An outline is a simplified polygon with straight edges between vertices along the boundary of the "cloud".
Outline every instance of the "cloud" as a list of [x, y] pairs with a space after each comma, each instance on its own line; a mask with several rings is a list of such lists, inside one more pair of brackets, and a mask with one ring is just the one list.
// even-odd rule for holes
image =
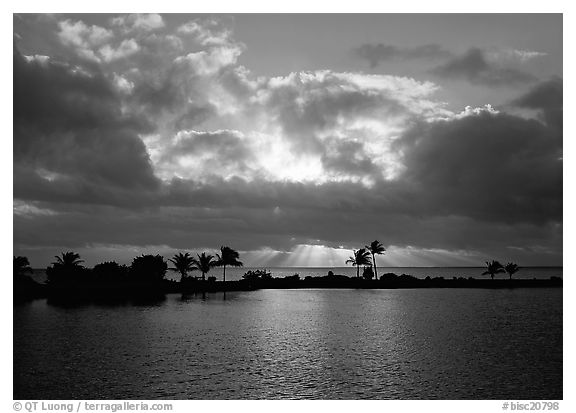
[[203, 180], [204, 178], [219, 177], [226, 179], [235, 176], [241, 176], [252, 180], [257, 172], [257, 166], [254, 153], [247, 138], [241, 132], [232, 130], [220, 130], [208, 132], [189, 130], [183, 130], [178, 132], [170, 144], [163, 147], [159, 158], [156, 163], [156, 170], [159, 174], [172, 177], [177, 176], [190, 179]]
[[519, 106], [534, 109], [561, 109], [563, 106], [563, 93], [562, 88], [563, 86], [561, 78], [556, 77], [538, 84], [526, 94], [514, 100], [514, 103]]
[[[289, 251], [297, 244], [321, 244], [335, 248], [341, 245], [348, 249], [365, 244], [366, 234], [377, 234], [385, 243], [414, 249], [431, 248], [454, 250], [482, 251], [489, 256], [500, 257], [508, 245], [544, 246], [553, 251], [561, 251], [561, 236], [556, 223], [539, 224], [503, 222], [485, 222], [466, 217], [452, 216], [431, 216], [424, 211], [419, 214], [403, 211], [401, 203], [393, 199], [401, 195], [381, 188], [368, 192], [350, 184], [334, 184], [314, 185], [261, 182], [214, 182], [210, 185], [193, 185], [189, 181], [179, 192], [189, 199], [189, 205], [139, 208], [118, 208], [93, 204], [71, 207], [58, 207], [58, 215], [38, 214], [32, 219], [17, 215], [14, 220], [16, 245], [41, 246], [45, 245], [74, 247], [98, 244], [132, 245], [136, 248], [143, 248], [148, 245], [167, 245], [175, 249], [217, 248], [223, 241], [247, 250], [256, 250], [267, 247], [280, 251]], [[418, 205], [417, 198], [411, 197], [403, 201]], [[528, 253], [519, 255], [525, 260], [535, 259]], [[43, 211], [47, 205], [36, 202], [35, 207]], [[386, 228], [382, 233], [374, 228]]]
[[106, 45], [99, 49], [99, 53], [106, 62], [110, 62], [116, 60], [128, 57], [139, 51], [140, 47], [137, 42], [133, 39], [124, 39], [119, 45], [116, 49], [115, 49], [109, 45]]
[[[347, 179], [343, 171], [335, 171], [334, 154], [328, 154], [327, 150], [334, 151], [346, 147], [333, 144], [338, 140], [345, 142], [362, 139], [362, 151], [369, 151], [378, 162], [379, 168], [363, 168], [377, 173], [373, 176], [364, 178], [380, 179], [395, 168], [393, 156], [388, 149], [391, 142], [403, 126], [414, 116], [435, 116], [444, 112], [442, 105], [428, 98], [437, 90], [434, 84], [401, 77], [322, 71], [294, 73], [287, 76], [272, 78], [265, 85], [258, 88], [255, 101], [266, 118], [259, 121], [270, 126], [265, 131], [271, 135], [281, 135], [286, 147], [286, 151], [296, 156], [309, 155], [323, 162], [329, 162], [329, 171], [321, 166], [314, 172], [323, 178], [330, 177], [330, 172], [337, 172], [333, 179]], [[358, 180], [359, 176], [348, 176], [348, 179]]]
[[[113, 38], [89, 34], [100, 30], [65, 20], [70, 27], [65, 48], [92, 51], [99, 60], [62, 62], [41, 53], [25, 56], [14, 50], [14, 241], [16, 250], [126, 246], [128, 253], [153, 246], [169, 249], [216, 248], [224, 242], [252, 251], [277, 251], [287, 256], [314, 245], [350, 248], [365, 244], [368, 233], [401, 251], [458, 251], [496, 257], [513, 245], [515, 257], [553, 263], [561, 259], [562, 233], [562, 79], [553, 79], [534, 85], [505, 107], [469, 107], [455, 113], [435, 97], [440, 87], [432, 82], [398, 76], [324, 70], [296, 72], [274, 77], [257, 76], [240, 63], [246, 46], [235, 40], [230, 28], [213, 18], [199, 18], [180, 26], [141, 25], [136, 17], [123, 16], [112, 22]], [[379, 59], [449, 58], [459, 77], [481, 84], [495, 85], [513, 75], [488, 59], [482, 50], [451, 58], [438, 45], [409, 49], [381, 49]]]
[[491, 62], [486, 59], [485, 52], [477, 48], [472, 48], [462, 55], [457, 56], [447, 62], [436, 67], [430, 71], [436, 75], [445, 78], [466, 80], [474, 84], [483, 85], [493, 87], [519, 85], [534, 82], [535, 78], [533, 75], [516, 69], [500, 67]]
[[514, 100], [512, 104], [518, 107], [534, 110], [540, 113], [542, 119], [551, 127], [556, 128], [558, 134], [558, 138], [562, 140], [563, 110], [563, 83], [562, 79], [558, 77], [557, 77], [538, 83], [524, 95]]
[[323, 165], [326, 170], [338, 174], [342, 174], [343, 177], [356, 176], [364, 177], [365, 176], [378, 176], [382, 173], [379, 167], [367, 153], [363, 142], [358, 140], [345, 140], [334, 138], [324, 141], [325, 149], [321, 159]]
[[202, 46], [223, 46], [232, 43], [230, 30], [223, 26], [221, 21], [213, 19], [197, 19], [188, 22], [178, 27], [177, 32], [183, 34], [191, 36]]
[[112, 25], [120, 28], [124, 33], [137, 32], [148, 32], [163, 28], [165, 24], [162, 17], [158, 14], [130, 14], [130, 15], [115, 17], [110, 20]]
[[547, 56], [547, 53], [530, 50], [512, 49], [507, 49], [503, 50], [500, 50], [488, 52], [487, 55], [493, 60], [505, 60], [518, 61], [521, 63], [526, 63], [535, 59]]
[[82, 21], [73, 22], [67, 19], [58, 23], [59, 29], [58, 38], [64, 46], [72, 47], [78, 56], [84, 59], [96, 62], [109, 62], [127, 57], [132, 55], [140, 50], [140, 46], [135, 39], [131, 38], [121, 40], [115, 48], [111, 43], [115, 37], [113, 31], [96, 25], [88, 26]]
[[137, 135], [150, 127], [145, 120], [122, 115], [119, 99], [111, 83], [101, 74], [88, 74], [61, 63], [24, 58], [19, 51], [14, 50], [14, 166], [25, 166], [31, 169], [42, 169], [112, 186], [132, 186], [144, 188], [154, 187], [157, 183], [149, 161], [146, 149]]
[[176, 63], [188, 65], [193, 71], [200, 75], [210, 75], [218, 73], [219, 71], [236, 63], [242, 51], [238, 48], [215, 48], [208, 51], [204, 50], [199, 52], [190, 53], [186, 55], [177, 58]]
[[81, 21], [72, 22], [71, 20], [67, 19], [58, 23], [59, 31], [58, 36], [62, 44], [73, 47], [79, 56], [89, 60], [101, 61], [94, 51], [94, 49], [102, 45], [113, 38], [113, 33], [109, 30], [96, 25], [89, 26]]
[[555, 137], [555, 128], [531, 119], [526, 119], [487, 109], [478, 111], [468, 111], [466, 116], [458, 116], [453, 119], [419, 124], [408, 130], [397, 143], [403, 152], [404, 173], [400, 179], [418, 195], [418, 202], [426, 206], [429, 214], [465, 216], [482, 221], [542, 223], [562, 221], [562, 180], [561, 143]]
[[444, 59], [452, 56], [452, 53], [441, 46], [437, 44], [430, 44], [413, 47], [402, 48], [394, 45], [378, 43], [379, 44], [365, 44], [353, 49], [353, 53], [357, 56], [369, 62], [371, 68], [377, 67], [381, 62], [395, 60], [431, 59]]

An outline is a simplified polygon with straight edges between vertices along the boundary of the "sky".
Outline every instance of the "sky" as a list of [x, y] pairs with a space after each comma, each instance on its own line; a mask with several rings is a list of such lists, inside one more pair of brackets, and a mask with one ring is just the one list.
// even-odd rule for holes
[[481, 266], [487, 260], [514, 261], [521, 265], [562, 265], [562, 112], [562, 16], [537, 14], [331, 15], [103, 15], [19, 15], [13, 16], [13, 201], [14, 255], [27, 255], [33, 267], [46, 267], [61, 251], [78, 251], [89, 265], [112, 259], [125, 264], [141, 253], [214, 252], [223, 244], [239, 250], [245, 266], [343, 266], [351, 251], [378, 239], [388, 250], [377, 261], [383, 266]]

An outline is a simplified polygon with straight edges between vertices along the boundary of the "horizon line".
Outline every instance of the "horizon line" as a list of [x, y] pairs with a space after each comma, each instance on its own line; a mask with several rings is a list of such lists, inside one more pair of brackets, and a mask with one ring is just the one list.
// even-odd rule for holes
[[[250, 266], [236, 267], [239, 268], [300, 268], [315, 269], [338, 268], [348, 268], [353, 269], [354, 267], [344, 265], [340, 266], [268, 266], [264, 265], [262, 266]], [[485, 268], [485, 266], [378, 266], [379, 269], [384, 268], [423, 268], [427, 269], [432, 268]], [[563, 264], [561, 265], [532, 265], [520, 266], [520, 268], [563, 268]], [[45, 269], [44, 267], [40, 268], [34, 266], [33, 270], [40, 269]]]

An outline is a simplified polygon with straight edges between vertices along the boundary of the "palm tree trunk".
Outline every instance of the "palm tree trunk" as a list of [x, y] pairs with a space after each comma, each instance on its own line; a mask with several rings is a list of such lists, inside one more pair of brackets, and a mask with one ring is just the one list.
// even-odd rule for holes
[[225, 284], [226, 278], [226, 265], [224, 265], [223, 268], [223, 281]]
[[376, 263], [375, 259], [375, 255], [373, 254], [372, 253], [374, 268], [374, 274], [375, 280], [378, 280], [377, 271]]
[[357, 278], [359, 278], [359, 265], [357, 265]]
[[205, 272], [202, 272], [202, 280], [205, 281]]

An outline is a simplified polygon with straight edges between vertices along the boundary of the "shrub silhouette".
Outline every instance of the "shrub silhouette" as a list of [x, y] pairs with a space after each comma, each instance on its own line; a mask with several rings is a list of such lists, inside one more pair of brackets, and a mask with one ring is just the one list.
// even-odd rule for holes
[[92, 277], [96, 283], [117, 283], [126, 282], [128, 278], [129, 272], [129, 268], [125, 265], [121, 265], [114, 261], [110, 261], [96, 264], [92, 270]]
[[386, 282], [395, 282], [398, 278], [397, 274], [388, 272], [390, 273], [388, 273], [383, 274], [380, 278], [380, 280]]
[[259, 269], [255, 270], [250, 270], [245, 273], [242, 278], [247, 281], [269, 280], [272, 279], [271, 273], [264, 269], [262, 270]]
[[168, 266], [163, 257], [159, 255], [142, 255], [133, 259], [130, 268], [130, 276], [135, 282], [148, 284], [161, 282], [164, 278], [166, 274]]
[[364, 267], [362, 277], [367, 280], [372, 280], [374, 277], [374, 273], [371, 266], [366, 266], [368, 267]]
[[34, 273], [30, 265], [28, 258], [24, 256], [14, 256], [13, 261], [13, 276], [16, 278], [25, 276], [28, 273]]
[[32, 268], [31, 268], [27, 257], [21, 256], [14, 256], [13, 265], [13, 290], [14, 302], [21, 302], [40, 297], [44, 294], [44, 286], [32, 279], [28, 274], [32, 274], [33, 272]]

